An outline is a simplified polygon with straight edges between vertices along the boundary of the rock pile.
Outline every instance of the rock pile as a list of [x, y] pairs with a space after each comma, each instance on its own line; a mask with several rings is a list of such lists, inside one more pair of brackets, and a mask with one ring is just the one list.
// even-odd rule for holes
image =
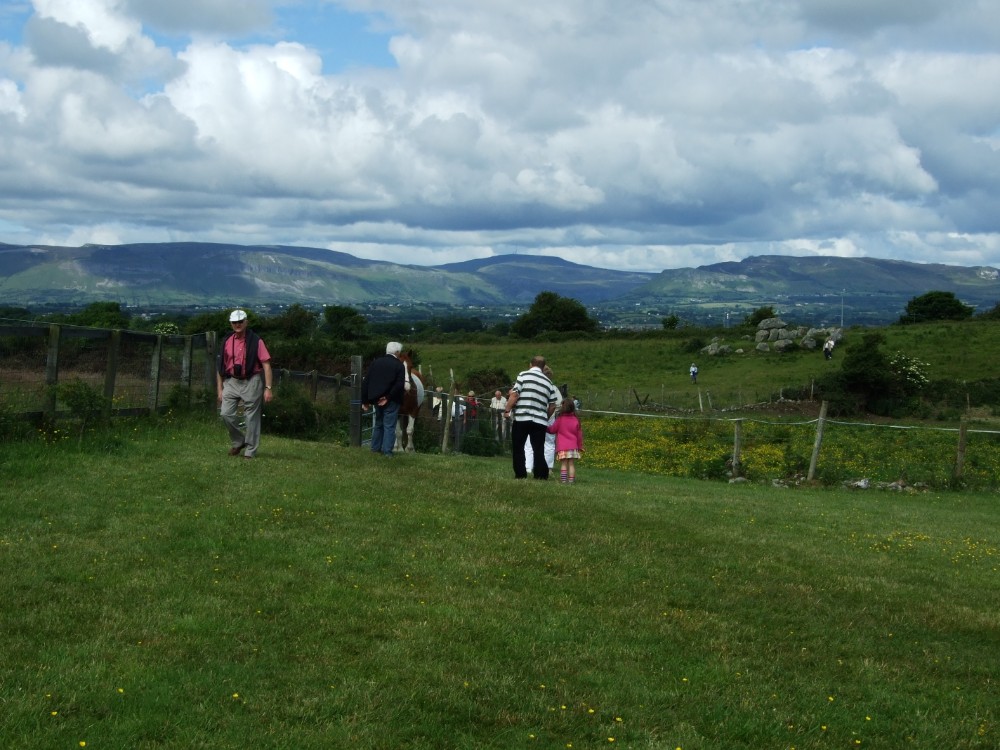
[[[837, 327], [821, 328], [807, 328], [803, 326], [791, 327], [781, 319], [776, 317], [766, 319], [760, 322], [754, 339], [757, 352], [780, 352], [796, 346], [811, 350], [816, 349], [830, 337], [837, 343], [841, 340], [843, 333], [842, 329]], [[711, 343], [702, 349], [702, 353], [709, 356], [724, 355], [734, 353], [734, 348], [715, 339]], [[735, 353], [743, 353], [743, 349], [736, 349]]]

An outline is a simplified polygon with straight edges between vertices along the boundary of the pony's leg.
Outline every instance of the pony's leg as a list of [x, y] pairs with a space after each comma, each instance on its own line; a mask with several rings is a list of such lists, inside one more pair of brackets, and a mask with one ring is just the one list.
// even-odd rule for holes
[[415, 418], [411, 416], [407, 419], [406, 436], [407, 436], [406, 443], [406, 452], [415, 452], [413, 436], [415, 425]]
[[402, 451], [401, 441], [403, 430], [401, 423], [404, 418], [402, 414], [397, 420], [395, 430], [395, 437], [394, 452], [398, 452]]

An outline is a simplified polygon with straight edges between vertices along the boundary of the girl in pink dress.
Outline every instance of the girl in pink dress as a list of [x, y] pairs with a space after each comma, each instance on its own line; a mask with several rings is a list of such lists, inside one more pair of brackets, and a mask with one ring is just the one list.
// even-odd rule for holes
[[575, 461], [581, 457], [584, 447], [582, 428], [580, 421], [576, 413], [575, 401], [571, 396], [563, 400], [559, 414], [551, 425], [547, 427], [548, 432], [556, 434], [556, 460], [560, 461], [560, 483], [573, 483], [575, 479]]

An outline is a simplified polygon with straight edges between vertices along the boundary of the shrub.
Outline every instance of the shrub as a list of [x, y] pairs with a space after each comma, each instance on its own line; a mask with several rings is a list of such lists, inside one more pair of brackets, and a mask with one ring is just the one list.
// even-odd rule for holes
[[321, 424], [318, 411], [304, 388], [294, 383], [283, 381], [275, 392], [276, 397], [266, 406], [264, 411], [268, 431], [276, 434], [306, 439], [315, 439], [320, 433]]
[[5, 401], [0, 400], [0, 442], [13, 442], [26, 438], [31, 432], [30, 424], [24, 419], [18, 416], [14, 409]]
[[104, 410], [108, 403], [102, 392], [79, 378], [76, 378], [68, 382], [56, 386], [57, 396], [67, 407], [75, 419], [79, 420], [80, 426], [79, 436], [81, 440], [87, 426], [102, 419]]
[[505, 395], [514, 380], [503, 368], [473, 370], [468, 373], [463, 384], [463, 391], [471, 390], [478, 394], [487, 394], [491, 395], [499, 388]]
[[478, 420], [475, 427], [463, 436], [461, 446], [461, 452], [468, 455], [483, 456], [495, 456], [502, 455], [504, 451], [502, 443], [498, 442], [494, 436], [489, 418]]
[[699, 337], [694, 337], [686, 340], [681, 347], [681, 351], [686, 354], [698, 354], [706, 346], [704, 338]]

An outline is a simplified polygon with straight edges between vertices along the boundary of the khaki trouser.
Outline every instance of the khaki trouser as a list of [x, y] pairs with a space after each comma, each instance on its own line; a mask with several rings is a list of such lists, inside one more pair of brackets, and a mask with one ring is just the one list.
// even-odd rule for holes
[[[244, 456], [253, 458], [259, 446], [264, 388], [264, 377], [259, 373], [246, 380], [227, 378], [223, 384], [223, 396], [220, 411], [220, 415], [229, 432], [233, 448], [238, 448], [245, 445]], [[245, 433], [240, 426], [240, 417], [236, 412], [241, 401], [244, 405]]]

